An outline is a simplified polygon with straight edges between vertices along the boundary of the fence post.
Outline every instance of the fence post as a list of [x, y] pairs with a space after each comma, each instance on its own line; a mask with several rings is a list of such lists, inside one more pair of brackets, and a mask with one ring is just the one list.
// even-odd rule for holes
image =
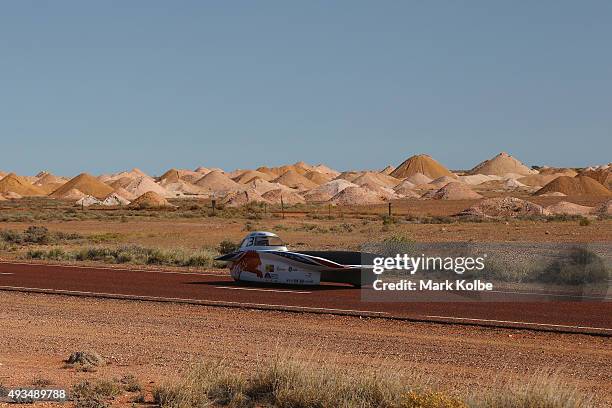
[[216, 204], [216, 199], [213, 198], [211, 201], [212, 211], [212, 215], [215, 216]]
[[388, 204], [388, 216], [391, 217], [392, 215], [392, 205], [390, 201]]
[[282, 193], [280, 198], [281, 200], [281, 205], [282, 219], [285, 219], [284, 208], [284, 203], [282, 195]]

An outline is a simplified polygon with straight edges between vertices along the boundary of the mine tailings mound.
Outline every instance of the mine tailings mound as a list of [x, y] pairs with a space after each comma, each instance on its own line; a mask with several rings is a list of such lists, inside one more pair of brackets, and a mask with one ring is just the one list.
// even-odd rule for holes
[[424, 194], [421, 198], [426, 198], [440, 200], [462, 200], [479, 199], [483, 196], [472, 190], [466, 185], [462, 183], [456, 182], [450, 182], [443, 187], [436, 191], [429, 192]]
[[547, 184], [535, 193], [535, 195], [541, 195], [550, 192], [559, 192], [571, 196], [584, 195], [608, 197], [612, 196], [612, 192], [606, 187], [597, 181], [589, 177], [580, 175], [575, 177], [563, 176], [558, 177]]
[[512, 173], [520, 175], [525, 175], [536, 174], [537, 172], [531, 169], [516, 159], [505, 152], [501, 152], [496, 156], [479, 164], [469, 171], [468, 174], [472, 175], [476, 174], [493, 175], [502, 176], [509, 173]]
[[593, 207], [584, 206], [569, 202], [565, 201], [561, 201], [557, 203], [552, 205], [545, 208], [552, 214], [578, 215], [586, 215], [590, 214], [594, 212], [595, 208]]
[[435, 179], [444, 176], [457, 177], [445, 167], [436, 161], [429, 155], [422, 154], [420, 155], [412, 156], [399, 165], [390, 175], [396, 178], [401, 179], [409, 177], [415, 174], [420, 173], [432, 179]]
[[151, 208], [164, 208], [175, 207], [168, 202], [165, 198], [153, 191], [149, 191], [140, 196], [130, 203], [129, 207], [132, 208], [142, 209]]
[[103, 199], [114, 191], [112, 187], [100, 181], [93, 176], [86, 173], [82, 173], [67, 182], [50, 194], [51, 197], [60, 199], [64, 198], [64, 195], [74, 189], [76, 189], [87, 195], [89, 195], [99, 199]]
[[13, 173], [10, 173], [0, 180], [0, 193], [16, 193], [22, 196], [41, 196], [46, 195], [44, 190], [38, 187], [33, 185], [26, 180], [22, 177], [20, 177]]
[[466, 216], [500, 218], [529, 216], [532, 215], [547, 215], [550, 213], [541, 206], [518, 198], [510, 197], [496, 198], [485, 199], [463, 211], [457, 215]]

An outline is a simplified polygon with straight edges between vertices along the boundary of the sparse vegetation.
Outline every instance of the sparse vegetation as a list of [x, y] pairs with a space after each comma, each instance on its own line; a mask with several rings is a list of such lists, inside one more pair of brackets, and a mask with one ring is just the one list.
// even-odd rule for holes
[[124, 376], [123, 376], [120, 381], [124, 390], [128, 392], [138, 392], [142, 391], [142, 387], [140, 383], [136, 377], [133, 375], [129, 374]]
[[542, 269], [535, 279], [542, 282], [574, 285], [583, 284], [604, 282], [610, 277], [605, 262], [596, 254], [585, 248], [576, 247], [571, 249], [559, 259], [554, 260], [546, 267]]
[[34, 244], [47, 245], [67, 242], [84, 239], [82, 235], [74, 233], [52, 232], [43, 226], [30, 226], [22, 232], [11, 230], [4, 230], [0, 231], [0, 240], [9, 243], [22, 245], [27, 244]]
[[66, 363], [65, 368], [74, 368], [80, 371], [92, 372], [96, 371], [96, 367], [105, 365], [105, 360], [97, 353], [93, 351], [79, 351], [71, 354], [65, 362]]
[[77, 408], [105, 408], [109, 406], [109, 400], [111, 400], [120, 393], [120, 387], [116, 382], [109, 380], [99, 380], [95, 381], [84, 381], [77, 384], [72, 387], [71, 394]]
[[195, 251], [190, 251], [183, 249], [165, 249], [144, 247], [136, 245], [126, 245], [128, 246], [110, 247], [85, 247], [73, 250], [66, 251], [60, 248], [54, 248], [47, 250], [41, 249], [31, 250], [26, 253], [24, 257], [30, 259], [64, 261], [94, 261], [115, 264], [132, 264], [187, 267], [208, 267], [217, 266], [213, 258], [218, 254], [212, 250], [202, 249]]
[[162, 408], [182, 408], [208, 406], [252, 407], [257, 406], [291, 408], [342, 407], [456, 408], [585, 408], [591, 405], [589, 399], [577, 392], [573, 387], [562, 384], [551, 373], [540, 373], [523, 382], [505, 382], [492, 390], [459, 397], [444, 391], [432, 389], [424, 379], [415, 374], [409, 376], [404, 372], [391, 369], [366, 372], [358, 372], [353, 369], [341, 369], [329, 365], [300, 362], [290, 357], [277, 356], [260, 364], [256, 369], [245, 375], [234, 372], [222, 361], [199, 364], [187, 370], [183, 377], [177, 381], [164, 384], [153, 390], [154, 401]]
[[234, 252], [238, 249], [240, 244], [232, 241], [228, 239], [223, 239], [219, 244], [218, 249], [219, 253], [224, 254], [226, 254]]
[[35, 378], [32, 382], [31, 385], [35, 388], [43, 389], [53, 384], [53, 383], [50, 379], [46, 378], [38, 377], [39, 378]]

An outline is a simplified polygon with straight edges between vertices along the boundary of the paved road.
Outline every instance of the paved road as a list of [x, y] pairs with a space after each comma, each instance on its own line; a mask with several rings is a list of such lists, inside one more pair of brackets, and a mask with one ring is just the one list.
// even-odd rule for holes
[[166, 301], [176, 301], [201, 304], [329, 313], [353, 314], [432, 321], [552, 330], [612, 335], [612, 301], [567, 301], [543, 302], [541, 295], [523, 296], [520, 302], [508, 302], [508, 294], [501, 292], [488, 295], [492, 302], [363, 302], [361, 290], [346, 286], [328, 285], [309, 287], [246, 286], [234, 283], [228, 276], [215, 273], [196, 273], [91, 267], [47, 265], [19, 263], [0, 263], [0, 289], [58, 293], [86, 296], [97, 296]]

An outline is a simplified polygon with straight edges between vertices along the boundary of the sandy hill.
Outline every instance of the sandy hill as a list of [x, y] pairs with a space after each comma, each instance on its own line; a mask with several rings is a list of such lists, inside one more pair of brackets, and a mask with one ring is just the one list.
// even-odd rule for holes
[[380, 173], [390, 175], [395, 169], [395, 167], [391, 165], [389, 165], [380, 171]]
[[544, 175], [564, 175], [572, 177], [576, 176], [578, 174], [575, 170], [568, 168], [559, 168], [549, 167], [545, 167], [538, 170], [539, 174]]
[[343, 179], [337, 179], [326, 183], [304, 194], [304, 198], [305, 198], [307, 202], [322, 202], [330, 200], [333, 197], [346, 188], [351, 187], [358, 187], [357, 185]]
[[476, 174], [474, 175], [459, 176], [459, 180], [467, 184], [472, 185], [478, 185], [488, 181], [499, 180], [503, 178], [499, 176], [491, 175]]
[[420, 185], [429, 184], [432, 180], [433, 179], [421, 173], [416, 173], [412, 175], [404, 179], [406, 180], [404, 181], [408, 181], [412, 183], [416, 186]]
[[579, 215], [587, 215], [592, 213], [595, 209], [592, 207], [584, 206], [569, 202], [565, 201], [561, 201], [557, 203], [546, 207], [546, 210], [553, 214]]
[[101, 202], [101, 205], [106, 206], [125, 206], [130, 204], [130, 201], [126, 199], [120, 195], [115, 192], [114, 192], [110, 194]]
[[281, 204], [281, 196], [282, 198], [282, 202], [286, 205], [292, 205], [304, 203], [306, 202], [304, 198], [296, 192], [292, 191], [287, 191], [280, 189], [274, 189], [276, 190], [271, 190], [263, 194], [262, 197], [269, 202], [273, 204]]
[[568, 177], [570, 176], [560, 176], [547, 184], [535, 193], [535, 195], [541, 195], [550, 192], [560, 192], [565, 194], [568, 196], [587, 195], [596, 196], [612, 196], [612, 193], [609, 189], [590, 177], [584, 176]]
[[130, 183], [125, 186], [112, 186], [115, 188], [122, 187], [129, 192], [135, 196], [138, 197], [150, 191], [154, 192], [159, 195], [163, 197], [169, 197], [174, 195], [163, 187], [156, 183], [154, 179], [149, 176], [140, 176], [130, 181]]
[[436, 161], [429, 155], [422, 154], [420, 155], [416, 155], [409, 158], [399, 165], [390, 175], [396, 178], [406, 178], [418, 173], [423, 174], [432, 179], [444, 176], [456, 177], [448, 169]]
[[356, 185], [363, 186], [367, 184], [380, 186], [381, 187], [388, 187], [397, 185], [398, 180], [394, 179], [394, 182], [390, 183], [380, 177], [377, 177], [381, 174], [369, 172], [365, 172], [351, 181]]
[[329, 175], [315, 170], [310, 170], [303, 175], [304, 177], [318, 185], [320, 185], [328, 182], [332, 180], [332, 176]]
[[517, 179], [519, 182], [529, 186], [537, 186], [541, 187], [549, 183], [560, 176], [559, 174], [535, 174], [523, 177]]
[[74, 188], [67, 191], [67, 192], [63, 194], [62, 199], [72, 201], [76, 201], [86, 196], [88, 196], [79, 190]]
[[189, 170], [172, 168], [168, 170], [163, 174], [159, 177], [159, 181], [163, 184], [168, 183], [175, 183], [179, 181], [184, 179], [186, 175], [202, 177], [197, 173]]
[[329, 167], [323, 164], [319, 164], [314, 166], [310, 169], [324, 174], [325, 174], [333, 178], [337, 177], [337, 176], [341, 173], [336, 170]]
[[537, 172], [531, 169], [516, 159], [505, 152], [501, 152], [496, 156], [479, 164], [469, 171], [468, 174], [476, 174], [495, 175], [502, 176], [511, 173], [522, 175], [536, 174]]
[[401, 189], [406, 190], [413, 190], [416, 186], [415, 184], [407, 180], [404, 180], [396, 185], [394, 188], [394, 189], [396, 192]]
[[39, 187], [35, 186], [28, 182], [25, 178], [18, 176], [14, 173], [10, 173], [4, 177], [0, 181], [0, 193], [7, 193], [11, 192], [16, 193], [22, 196], [42, 196], [47, 194]]
[[46, 173], [40, 177], [37, 178], [34, 184], [38, 186], [42, 186], [50, 184], [61, 184], [65, 183], [69, 180], [67, 178], [61, 177], [56, 176], [50, 173]]
[[114, 180], [109, 180], [105, 182], [109, 185], [114, 188], [124, 188], [134, 181], [134, 179], [129, 177], [121, 177], [121, 178]]
[[114, 193], [120, 196], [129, 201], [131, 201], [138, 197], [137, 196], [121, 187], [119, 187], [114, 190]]
[[395, 194], [399, 197], [404, 198], [420, 198], [420, 194], [419, 194], [413, 190], [413, 187], [410, 187], [409, 184], [401, 184], [394, 189]]
[[400, 198], [393, 189], [373, 183], [363, 183], [360, 187], [373, 192], [378, 193], [379, 197], [385, 200], [390, 200]]
[[139, 209], [154, 208], [175, 207], [167, 201], [164, 197], [158, 194], [153, 191], [148, 191], [140, 196], [130, 203], [129, 207]]
[[254, 202], [267, 202], [259, 193], [251, 189], [246, 189], [248, 190], [232, 191], [223, 198], [222, 204], [229, 207], [240, 207], [249, 203]]
[[268, 181], [272, 180], [274, 178], [269, 174], [265, 173], [254, 170], [248, 170], [246, 171], [242, 171], [240, 174], [233, 178], [234, 181], [241, 184], [245, 184], [249, 182], [255, 178], [258, 178], [263, 180]]
[[87, 195], [89, 195], [99, 199], [103, 199], [109, 194], [113, 192], [113, 188], [99, 180], [95, 177], [86, 173], [81, 173], [81, 174], [73, 178], [67, 182], [50, 194], [51, 197], [60, 199], [72, 189], [76, 189]]
[[548, 211], [538, 205], [518, 198], [510, 197], [505, 197], [503, 198], [492, 198], [483, 200], [476, 204], [461, 212], [459, 215], [482, 217], [500, 217], [504, 218], [509, 217], [516, 217], [536, 215], [549, 215]]
[[216, 170], [209, 173], [205, 175], [196, 182], [195, 185], [202, 187], [208, 191], [218, 193], [225, 193], [231, 191], [240, 190], [240, 185], [228, 177], [227, 175], [220, 171]]
[[194, 168], [194, 172], [199, 173], [200, 175], [200, 177], [210, 172], [211, 170], [205, 167], [201, 166], [200, 166], [195, 169]]
[[159, 177], [159, 181], [162, 182], [164, 181], [170, 183], [175, 183], [181, 179], [181, 175], [178, 169], [170, 169], [163, 174]]
[[379, 204], [384, 202], [384, 200], [378, 193], [358, 186], [353, 187], [347, 187], [334, 196], [329, 201], [330, 203], [336, 205], [364, 205]]
[[461, 181], [452, 177], [446, 176], [442, 176], [431, 181], [429, 184], [438, 188], [440, 188], [452, 182], [457, 182], [461, 183]]
[[291, 165], [284, 165], [273, 169], [276, 170], [277, 174], [282, 175], [288, 171], [292, 171], [302, 175], [309, 171], [309, 169], [307, 169], [301, 166]]
[[421, 198], [440, 200], [466, 200], [479, 199], [483, 196], [479, 194], [471, 189], [470, 187], [463, 183], [457, 182], [449, 182], [438, 190], [425, 193]]
[[603, 203], [595, 209], [594, 213], [601, 215], [612, 215], [612, 199], [610, 199]]
[[205, 188], [197, 186], [189, 182], [179, 179], [178, 181], [172, 182], [162, 182], [163, 187], [169, 194], [168, 196], [172, 195], [176, 196], [191, 195], [199, 195], [209, 193]]
[[256, 171], [268, 174], [274, 178], [278, 177], [280, 175], [277, 171], [276, 169], [271, 168], [264, 166], [257, 168]]
[[292, 189], [279, 183], [272, 183], [257, 177], [246, 183], [243, 185], [245, 189], [252, 189], [259, 193], [259, 194], [263, 194], [269, 191], [273, 190], [280, 189], [284, 191], [293, 191]]
[[272, 181], [292, 188], [304, 190], [308, 190], [317, 187], [317, 184], [308, 179], [301, 174], [294, 170], [288, 170], [280, 176]]
[[363, 174], [365, 172], [349, 171], [344, 171], [337, 176], [336, 175], [335, 180], [342, 179], [351, 182]]
[[605, 186], [609, 189], [612, 189], [612, 169], [608, 168], [600, 168], [596, 169], [586, 170], [580, 173], [581, 176], [585, 176], [590, 177]]
[[100, 181], [105, 182], [113, 181], [122, 178], [126, 177], [132, 179], [147, 176], [149, 176], [138, 168], [134, 168], [129, 171], [124, 171], [116, 173], [110, 174], [104, 174], [97, 177]]

